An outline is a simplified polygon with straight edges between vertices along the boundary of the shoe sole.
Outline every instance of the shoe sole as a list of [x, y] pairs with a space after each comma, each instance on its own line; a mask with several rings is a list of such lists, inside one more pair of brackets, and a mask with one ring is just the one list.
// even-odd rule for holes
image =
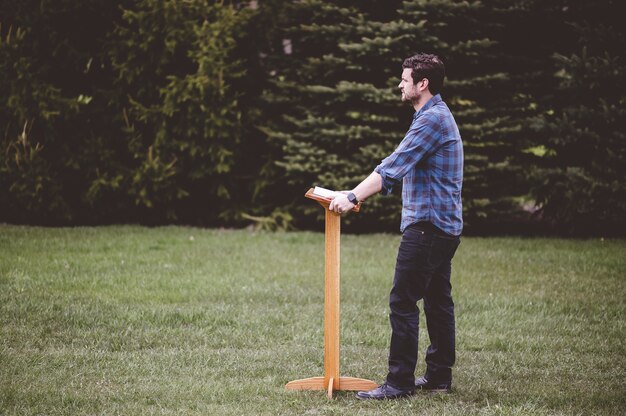
[[414, 393], [409, 393], [411, 394], [406, 394], [397, 396], [377, 397], [362, 397], [357, 394], [356, 397], [360, 400], [394, 400], [399, 399], [408, 398], [416, 394]]

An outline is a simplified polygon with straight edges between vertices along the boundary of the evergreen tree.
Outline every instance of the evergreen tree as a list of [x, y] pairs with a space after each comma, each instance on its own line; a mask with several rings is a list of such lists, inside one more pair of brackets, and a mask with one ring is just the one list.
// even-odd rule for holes
[[[376, 21], [370, 14], [385, 9], [390, 20], [395, 16], [395, 8], [401, 3], [377, 2], [329, 2], [316, 0], [293, 3], [286, 17], [285, 31], [280, 34], [291, 49], [280, 51], [273, 67], [272, 87], [267, 94], [267, 112], [271, 123], [263, 129], [275, 145], [279, 174], [283, 176], [283, 202], [299, 220], [298, 226], [306, 226], [323, 215], [320, 210], [303, 199], [303, 195], [310, 185], [319, 185], [337, 189], [348, 189], [353, 187], [377, 165], [400, 141], [410, 120], [410, 113], [400, 102], [397, 90], [403, 55], [397, 53], [402, 41], [386, 34], [393, 32], [395, 23]], [[345, 224], [364, 223], [371, 229], [389, 229], [397, 226], [399, 199], [397, 193], [391, 200], [381, 204], [377, 197], [368, 201], [367, 207], [358, 216], [347, 216]]]
[[[521, 120], [528, 117], [528, 96], [516, 93], [520, 89], [511, 85], [517, 73], [510, 74], [511, 66], [520, 64], [500, 60], [501, 45], [495, 40], [506, 29], [497, 23], [498, 13], [477, 2], [427, 1], [416, 0], [396, 4], [398, 10], [385, 16], [386, 21], [376, 20], [359, 1], [355, 4], [315, 1], [297, 3], [290, 16], [294, 20], [288, 33], [295, 52], [284, 60], [290, 64], [277, 71], [276, 91], [288, 91], [286, 95], [274, 93], [282, 99], [283, 107], [274, 113], [284, 114], [275, 127], [269, 131], [270, 137], [282, 146], [282, 158], [279, 162], [297, 198], [312, 183], [341, 189], [353, 187], [395, 148], [405, 134], [413, 109], [400, 102], [397, 86], [403, 59], [417, 52], [437, 53], [447, 64], [449, 78], [442, 94], [457, 117], [466, 148], [466, 179], [464, 187], [467, 220], [471, 224], [483, 218], [492, 221], [500, 219], [521, 206], [519, 199], [529, 190], [520, 183], [520, 160], [524, 155], [522, 151], [532, 144], [522, 136]], [[394, 197], [383, 202], [373, 197], [359, 216], [346, 219], [374, 229], [394, 229], [399, 221], [399, 191]], [[309, 212], [302, 201], [292, 200], [296, 210]]]
[[570, 21], [574, 39], [578, 41], [578, 51], [567, 54], [558, 53], [553, 56], [558, 69], [554, 74], [559, 89], [552, 101], [554, 108], [537, 119], [535, 125], [536, 133], [544, 139], [544, 145], [540, 149], [542, 156], [536, 175], [533, 193], [540, 205], [543, 218], [557, 230], [575, 234], [623, 235], [626, 228], [624, 214], [626, 210], [626, 137], [621, 126], [626, 112], [626, 64], [624, 57], [626, 38], [618, 17], [614, 12], [617, 2], [604, 1], [586, 4], [578, 3], [566, 10], [566, 21]]
[[[295, 215], [302, 212], [309, 220], [316, 214], [315, 207], [307, 207], [300, 195], [313, 183], [340, 189], [352, 187], [398, 144], [406, 129], [412, 110], [399, 102], [396, 87], [402, 59], [416, 52], [439, 54], [447, 64], [447, 82], [443, 94], [458, 122], [465, 146], [464, 214], [468, 231], [500, 232], [524, 225], [536, 208], [530, 191], [532, 166], [544, 157], [542, 138], [534, 128], [536, 117], [554, 111], [552, 102], [557, 92], [552, 76], [557, 67], [550, 58], [555, 51], [571, 52], [571, 32], [565, 17], [572, 13], [564, 1], [493, 0], [470, 2], [412, 0], [397, 4], [398, 10], [379, 19], [370, 12], [379, 10], [370, 4], [370, 11], [361, 2], [298, 1], [287, 13], [286, 30], [281, 36], [288, 39], [293, 50], [292, 54], [277, 54], [274, 85], [270, 95], [268, 135], [275, 144], [277, 163], [291, 188], [286, 190], [285, 201]], [[392, 230], [399, 220], [399, 198], [382, 202], [374, 197], [358, 217], [347, 218], [348, 222], [364, 222], [359, 226]]]
[[[279, 0], [217, 2], [160, 0], [120, 0], [112, 2], [59, 0], [55, 3], [0, 1], [0, 221], [59, 224], [128, 222], [179, 222], [210, 225], [232, 225], [253, 219], [266, 228], [309, 227], [321, 218], [323, 212], [302, 195], [312, 185], [351, 189], [398, 145], [410, 123], [413, 109], [401, 102], [397, 88], [403, 59], [417, 52], [438, 53], [446, 62], [447, 78], [442, 94], [457, 119], [465, 147], [464, 215], [468, 232], [500, 232], [542, 221], [569, 232], [613, 232], [624, 229], [624, 138], [619, 127], [624, 106], [624, 37], [613, 0], [585, 4], [559, 0], [407, 1], [307, 0], [287, 3]], [[354, 230], [397, 230], [401, 204], [399, 189], [391, 198], [372, 197], [359, 215], [346, 217], [345, 224]]]
[[466, 231], [478, 228], [484, 228], [485, 224], [500, 221], [515, 209], [514, 199], [524, 192], [516, 186], [519, 166], [514, 159], [524, 145], [519, 139], [519, 117], [514, 117], [525, 104], [523, 99], [514, 100], [516, 88], [512, 83], [514, 76], [502, 55], [500, 42], [503, 26], [498, 23], [501, 12], [481, 2], [456, 2], [444, 0], [434, 1], [415, 0], [404, 2], [402, 14], [403, 20], [419, 22], [426, 37], [407, 33], [409, 41], [419, 50], [431, 52], [441, 56], [446, 64], [447, 80], [442, 94], [444, 99], [449, 105], [459, 126], [464, 145], [465, 156], [463, 197]]

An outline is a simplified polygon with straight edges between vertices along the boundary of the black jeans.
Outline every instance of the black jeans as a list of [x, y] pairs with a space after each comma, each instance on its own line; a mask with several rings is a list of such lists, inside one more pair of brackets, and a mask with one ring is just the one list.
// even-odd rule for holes
[[390, 320], [392, 331], [389, 358], [389, 371], [386, 382], [397, 388], [413, 388], [418, 349], [419, 311], [416, 302], [423, 298], [427, 327], [431, 344], [427, 349], [426, 358], [427, 369], [426, 376], [431, 382], [442, 383], [451, 382], [451, 368], [455, 361], [455, 329], [454, 306], [451, 294], [451, 262], [461, 238], [447, 235], [430, 227], [419, 224], [413, 224], [405, 229], [399, 249], [393, 285], [390, 295]]

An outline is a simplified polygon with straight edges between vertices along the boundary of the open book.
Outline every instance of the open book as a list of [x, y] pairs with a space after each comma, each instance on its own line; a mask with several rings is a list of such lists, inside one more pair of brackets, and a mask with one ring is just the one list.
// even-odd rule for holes
[[[328, 208], [328, 204], [338, 195], [342, 192], [330, 190], [322, 187], [315, 186], [314, 188], [310, 188], [307, 192], [305, 196], [308, 198], [315, 200], [321, 203]], [[359, 212], [361, 204], [360, 201], [351, 211], [355, 212]]]
[[313, 194], [320, 197], [332, 200], [333, 199], [339, 194], [341, 194], [339, 192], [320, 187], [316, 186], [315, 187], [313, 191]]

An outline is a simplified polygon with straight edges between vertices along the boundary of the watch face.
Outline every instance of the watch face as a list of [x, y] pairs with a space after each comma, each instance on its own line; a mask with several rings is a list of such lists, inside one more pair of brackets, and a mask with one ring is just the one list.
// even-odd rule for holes
[[348, 200], [352, 203], [356, 205], [357, 204], [357, 200], [356, 196], [352, 193], [351, 192], [348, 196]]

